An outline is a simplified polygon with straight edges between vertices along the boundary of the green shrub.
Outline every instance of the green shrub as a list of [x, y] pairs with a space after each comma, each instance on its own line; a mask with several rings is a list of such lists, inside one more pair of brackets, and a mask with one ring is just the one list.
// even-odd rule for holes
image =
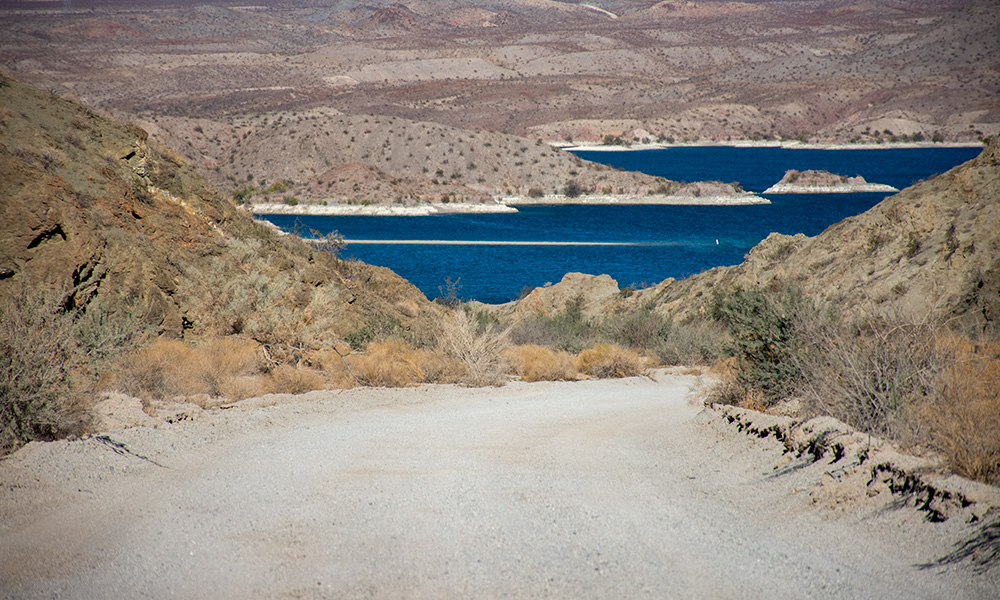
[[650, 305], [646, 305], [639, 308], [617, 315], [609, 315], [603, 320], [601, 328], [605, 333], [608, 340], [625, 347], [650, 351], [657, 347], [662, 339], [666, 337], [670, 326], [669, 322], [663, 314], [657, 311]]
[[516, 345], [535, 344], [575, 354], [592, 345], [602, 337], [599, 325], [583, 313], [583, 298], [579, 297], [567, 305], [565, 309], [548, 315], [537, 313], [522, 320], [514, 325], [511, 331], [511, 340]]
[[727, 292], [719, 293], [713, 298], [710, 308], [711, 317], [726, 326], [731, 339], [724, 350], [736, 358], [738, 377], [743, 384], [761, 390], [769, 402], [773, 401], [794, 389], [799, 377], [799, 369], [794, 362], [794, 357], [803, 341], [795, 336], [798, 320], [811, 318], [816, 312], [803, 297], [801, 290], [787, 286], [773, 291], [735, 287]]
[[363, 324], [354, 331], [346, 335], [343, 339], [356, 351], [362, 351], [372, 342], [384, 341], [390, 338], [406, 338], [406, 332], [400, 320], [396, 317], [388, 314], [377, 313], [368, 316]]

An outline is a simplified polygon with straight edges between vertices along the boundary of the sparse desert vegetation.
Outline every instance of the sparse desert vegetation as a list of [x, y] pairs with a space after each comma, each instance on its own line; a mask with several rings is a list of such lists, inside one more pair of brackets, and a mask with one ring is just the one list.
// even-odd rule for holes
[[793, 285], [770, 290], [745, 290], [738, 287], [718, 294], [713, 301], [712, 317], [727, 325], [730, 337], [726, 350], [735, 360], [714, 393], [717, 401], [765, 411], [790, 398], [799, 398], [808, 414], [833, 416], [860, 431], [896, 441], [908, 447], [929, 448], [941, 452], [957, 473], [989, 483], [1000, 483], [1000, 445], [995, 434], [1000, 407], [1000, 348], [995, 324], [976, 333], [958, 331], [928, 317], [898, 312], [880, 315], [876, 312], [844, 318], [831, 306], [818, 306]]

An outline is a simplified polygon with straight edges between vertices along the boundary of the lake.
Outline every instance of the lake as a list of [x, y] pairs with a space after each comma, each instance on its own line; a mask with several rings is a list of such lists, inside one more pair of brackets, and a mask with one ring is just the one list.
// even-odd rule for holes
[[[521, 206], [516, 214], [455, 214], [418, 217], [352, 217], [268, 215], [264, 218], [287, 230], [337, 231], [347, 239], [493, 242], [486, 244], [354, 244], [344, 249], [342, 256], [388, 267], [413, 283], [431, 299], [444, 294], [447, 280], [459, 282], [458, 296], [490, 303], [510, 302], [524, 288], [558, 282], [567, 271], [611, 275], [621, 286], [653, 284], [669, 277], [682, 278], [716, 266], [739, 264], [747, 251], [772, 232], [816, 234], [844, 218], [863, 212], [882, 200], [887, 194], [803, 194], [767, 196], [773, 204], [742, 206]], [[579, 151], [581, 158], [682, 181], [715, 180], [741, 183], [746, 190], [760, 192], [779, 180], [787, 169], [821, 169], [844, 175], [862, 175], [869, 181], [901, 188], [945, 171], [978, 155], [980, 148], [836, 150], [718, 147], [680, 147], [640, 151]]]

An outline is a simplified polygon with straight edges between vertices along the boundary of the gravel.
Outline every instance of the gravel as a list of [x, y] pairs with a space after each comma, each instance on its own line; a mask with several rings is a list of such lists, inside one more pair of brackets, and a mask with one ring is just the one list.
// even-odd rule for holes
[[81, 440], [29, 445], [0, 463], [0, 596], [14, 598], [236, 598], [259, 597], [304, 598], [600, 598], [997, 598], [998, 569], [978, 571], [963, 563], [923, 569], [976, 531], [955, 519], [934, 525], [906, 506], [818, 505], [808, 491], [819, 484], [822, 466], [775, 470], [787, 461], [778, 442], [747, 437], [696, 402], [698, 378], [660, 372], [654, 378], [509, 385], [491, 390], [432, 385], [402, 390], [368, 389], [267, 397], [196, 415], [194, 420], [115, 431]]

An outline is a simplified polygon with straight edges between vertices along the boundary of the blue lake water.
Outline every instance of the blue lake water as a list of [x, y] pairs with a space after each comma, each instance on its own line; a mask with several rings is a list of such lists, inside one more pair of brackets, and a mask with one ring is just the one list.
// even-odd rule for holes
[[[287, 230], [337, 231], [349, 240], [451, 240], [505, 242], [555, 242], [563, 245], [477, 245], [353, 244], [346, 248], [341, 255], [390, 268], [420, 288], [430, 299], [440, 295], [447, 279], [459, 281], [459, 297], [493, 303], [512, 301], [522, 288], [558, 282], [567, 271], [611, 275], [622, 285], [656, 283], [668, 277], [681, 278], [716, 266], [740, 263], [747, 251], [772, 232], [818, 234], [829, 225], [866, 210], [884, 198], [885, 194], [768, 195], [771, 205], [730, 206], [524, 206], [515, 214], [468, 215], [460, 214], [419, 217], [326, 217], [270, 215], [265, 218]], [[787, 169], [822, 169], [845, 175], [862, 174], [867, 180], [900, 188], [945, 171], [978, 155], [979, 148], [844, 150], [794, 150], [775, 148], [688, 147], [626, 152], [578, 152], [582, 158], [683, 181], [715, 180], [740, 182], [747, 190], [759, 192], [778, 181]], [[572, 245], [581, 242], [609, 245]]]

